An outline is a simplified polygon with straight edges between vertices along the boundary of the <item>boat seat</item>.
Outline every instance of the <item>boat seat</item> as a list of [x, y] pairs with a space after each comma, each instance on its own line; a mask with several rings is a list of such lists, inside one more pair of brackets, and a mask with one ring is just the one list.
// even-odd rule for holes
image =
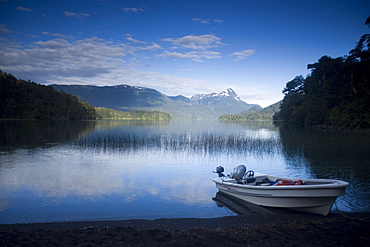
[[247, 178], [243, 179], [243, 184], [246, 184], [255, 183], [256, 179], [257, 178], [251, 177], [249, 178]]
[[270, 185], [270, 181], [271, 182], [269, 178], [267, 177], [265, 177], [261, 180], [263, 181], [257, 182], [256, 181], [256, 185]]

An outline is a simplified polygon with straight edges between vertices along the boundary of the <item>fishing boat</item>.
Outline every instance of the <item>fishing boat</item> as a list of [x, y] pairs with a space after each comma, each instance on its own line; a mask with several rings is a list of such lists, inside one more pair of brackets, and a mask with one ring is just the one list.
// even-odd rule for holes
[[299, 179], [275, 176], [257, 173], [251, 170], [247, 171], [245, 165], [240, 165], [229, 175], [224, 175], [224, 168], [221, 166], [217, 167], [215, 173], [218, 173], [218, 177], [213, 179], [219, 191], [230, 195], [240, 199], [260, 206], [284, 208], [305, 212], [319, 214], [325, 216], [329, 214], [331, 208], [337, 197], [344, 195], [346, 188], [350, 185], [345, 181], [330, 179]]

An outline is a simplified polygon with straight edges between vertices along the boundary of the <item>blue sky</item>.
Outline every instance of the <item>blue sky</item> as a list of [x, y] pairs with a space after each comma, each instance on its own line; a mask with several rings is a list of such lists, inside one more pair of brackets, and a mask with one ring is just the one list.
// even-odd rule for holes
[[62, 0], [0, 0], [0, 69], [22, 79], [34, 81], [43, 84], [70, 84], [109, 85], [125, 84], [153, 88], [167, 95], [178, 95], [191, 96], [198, 93], [220, 92], [231, 86], [246, 103], [259, 104], [264, 107], [283, 99], [282, 91], [286, 83], [298, 75], [306, 76], [310, 72], [307, 68], [307, 64], [316, 62], [323, 55], [334, 57], [344, 56], [353, 48], [362, 35], [369, 32], [369, 28], [363, 24], [370, 13], [370, 1], [364, 0], [333, 1], [325, 0], [287, 0], [273, 1], [261, 0], [257, 1], [241, 0], [154, 0]]

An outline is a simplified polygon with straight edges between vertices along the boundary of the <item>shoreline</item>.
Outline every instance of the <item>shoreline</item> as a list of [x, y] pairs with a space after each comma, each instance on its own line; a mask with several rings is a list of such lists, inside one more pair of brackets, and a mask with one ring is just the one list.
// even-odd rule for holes
[[290, 213], [259, 215], [255, 214], [232, 216], [226, 216], [218, 218], [166, 218], [150, 220], [141, 219], [127, 220], [60, 222], [16, 224], [0, 224], [0, 246], [99, 246], [103, 245], [114, 246], [217, 246], [225, 245], [242, 246], [311, 246], [315, 245], [330, 246], [366, 246], [370, 240], [370, 211], [361, 213], [332, 213], [327, 216], [323, 216], [300, 213]]

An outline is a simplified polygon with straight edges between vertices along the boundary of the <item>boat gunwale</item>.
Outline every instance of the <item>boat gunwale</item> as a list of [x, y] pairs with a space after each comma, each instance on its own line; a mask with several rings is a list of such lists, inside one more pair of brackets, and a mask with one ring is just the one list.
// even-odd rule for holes
[[323, 196], [317, 195], [292, 195], [286, 194], [282, 195], [264, 194], [259, 194], [243, 191], [235, 191], [219, 190], [225, 193], [238, 194], [245, 196], [255, 197], [274, 198], [287, 198], [285, 199], [292, 198], [336, 198], [340, 196], [333, 196], [321, 195]]
[[[305, 181], [320, 182], [329, 182], [324, 184], [294, 185], [282, 185], [278, 186], [270, 185], [266, 185], [240, 184], [233, 182], [234, 180], [227, 181], [223, 180], [220, 178], [215, 178], [211, 180], [213, 181], [213, 182], [227, 186], [235, 187], [244, 189], [259, 190], [299, 190], [322, 189], [334, 189], [345, 188], [349, 186], [349, 183], [341, 180], [327, 179], [301, 179]], [[287, 178], [290, 179], [291, 181], [291, 178]]]

